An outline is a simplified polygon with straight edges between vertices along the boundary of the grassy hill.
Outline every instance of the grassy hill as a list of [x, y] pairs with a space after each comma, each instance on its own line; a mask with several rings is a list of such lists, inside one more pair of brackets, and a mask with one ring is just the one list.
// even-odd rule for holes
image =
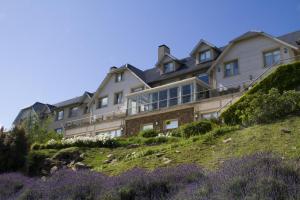
[[[300, 154], [300, 117], [296, 116], [292, 116], [284, 120], [270, 124], [258, 125], [231, 132], [207, 142], [204, 136], [198, 136], [188, 139], [180, 138], [172, 140], [164, 144], [148, 146], [146, 144], [136, 148], [128, 148], [122, 147], [113, 149], [103, 148], [80, 148], [80, 151], [85, 154], [84, 163], [89, 165], [96, 171], [105, 173], [111, 175], [119, 174], [133, 168], [138, 167], [148, 169], [153, 169], [164, 166], [175, 166], [179, 164], [195, 163], [209, 170], [217, 169], [226, 160], [232, 158], [240, 157], [258, 152], [271, 152], [285, 158], [293, 158], [298, 159]], [[40, 152], [46, 152], [51, 156], [59, 150], [40, 150]]]

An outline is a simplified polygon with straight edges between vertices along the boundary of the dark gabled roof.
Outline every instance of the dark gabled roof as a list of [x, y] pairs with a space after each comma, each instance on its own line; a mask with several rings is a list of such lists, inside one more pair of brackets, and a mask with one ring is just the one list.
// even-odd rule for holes
[[129, 64], [127, 64], [127, 68], [129, 69], [134, 73], [141, 79], [145, 82], [145, 76], [144, 71], [141, 70]]
[[259, 34], [264, 33], [261, 31], [249, 31], [237, 37], [230, 41], [230, 43], [236, 42], [242, 40], [257, 36]]
[[212, 61], [201, 64], [196, 65], [195, 63], [195, 59], [191, 57], [187, 57], [187, 58], [182, 59], [181, 58], [180, 63], [182, 63], [178, 70], [174, 72], [165, 74], [160, 74], [159, 68], [155, 67], [144, 71], [145, 81], [145, 82], [150, 84], [153, 83], [160, 81], [178, 77], [179, 76], [194, 72], [203, 70], [204, 73], [211, 65], [212, 63]]
[[72, 98], [68, 100], [64, 101], [54, 104], [55, 107], [58, 108], [59, 108], [71, 105], [77, 104], [81, 104], [86, 96], [90, 97], [88, 98], [92, 98], [92, 97], [94, 93], [88, 92], [84, 92], [84, 94], [80, 96]]
[[[277, 37], [277, 39], [281, 40], [294, 46], [300, 48], [300, 30], [292, 32], [291, 33], [285, 34], [281, 36]], [[299, 43], [296, 42], [299, 41]]]

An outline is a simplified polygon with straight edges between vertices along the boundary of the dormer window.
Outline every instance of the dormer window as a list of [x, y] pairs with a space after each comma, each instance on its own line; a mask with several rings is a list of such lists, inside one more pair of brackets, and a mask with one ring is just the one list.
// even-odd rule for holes
[[115, 76], [115, 82], [121, 82], [123, 79], [123, 73], [117, 73]]
[[207, 51], [200, 52], [199, 59], [200, 64], [202, 62], [203, 62], [211, 60], [211, 51], [209, 50], [205, 50]]
[[175, 71], [175, 66], [173, 62], [169, 62], [169, 63], [164, 64], [163, 73], [169, 73]]

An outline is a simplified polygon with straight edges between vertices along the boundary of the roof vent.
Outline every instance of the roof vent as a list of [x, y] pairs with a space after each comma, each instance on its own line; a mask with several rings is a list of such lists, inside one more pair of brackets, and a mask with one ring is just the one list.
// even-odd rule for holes
[[113, 70], [119, 69], [115, 66], [111, 66], [113, 67], [110, 67], [110, 72], [115, 71]]

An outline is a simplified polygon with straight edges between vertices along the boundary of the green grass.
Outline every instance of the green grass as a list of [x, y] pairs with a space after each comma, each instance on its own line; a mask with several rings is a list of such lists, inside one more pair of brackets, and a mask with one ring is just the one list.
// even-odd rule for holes
[[[139, 167], [149, 169], [153, 169], [157, 167], [175, 165], [186, 163], [196, 163], [205, 168], [211, 170], [217, 168], [226, 159], [252, 154], [256, 152], [272, 152], [286, 158], [300, 158], [300, 117], [291, 117], [287, 119], [273, 124], [258, 125], [231, 132], [213, 140], [208, 144], [204, 143], [205, 135], [186, 139], [181, 139], [172, 143], [163, 144], [154, 146], [143, 146], [131, 149], [123, 148], [110, 149], [104, 148], [82, 148], [81, 150], [86, 154], [85, 163], [93, 167], [94, 170], [113, 175], [126, 171], [135, 167]], [[111, 163], [103, 163], [111, 153], [116, 160]], [[292, 133], [282, 133], [281, 128], [288, 128]], [[232, 138], [230, 142], [224, 143], [224, 139]], [[165, 162], [168, 158], [172, 161], [166, 164]]]

